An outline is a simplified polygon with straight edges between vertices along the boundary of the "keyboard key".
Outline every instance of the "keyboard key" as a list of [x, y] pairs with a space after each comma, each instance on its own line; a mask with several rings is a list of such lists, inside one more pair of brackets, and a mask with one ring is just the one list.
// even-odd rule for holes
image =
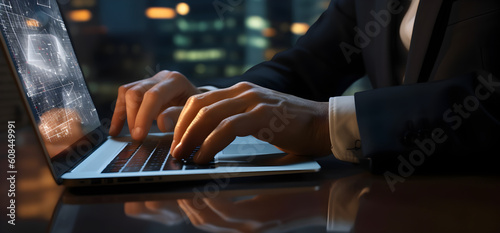
[[135, 142], [133, 143], [128, 143], [124, 148], [108, 165], [102, 172], [103, 173], [110, 173], [119, 172], [121, 169], [135, 152], [140, 145], [140, 143]]
[[158, 144], [158, 146], [149, 159], [146, 165], [143, 169], [142, 171], [157, 171], [161, 170], [161, 168], [167, 157], [169, 155], [169, 151], [170, 147], [169, 142], [163, 142], [163, 141]]
[[198, 147], [200, 146], [196, 147], [188, 157], [184, 159], [182, 159], [182, 161], [184, 164], [193, 163], [193, 160], [195, 153], [199, 151], [200, 147]]
[[182, 161], [180, 161], [176, 159], [172, 156], [169, 154], [168, 158], [165, 164], [163, 169], [164, 171], [171, 170], [182, 170], [183, 165]]
[[[205, 169], [213, 169], [217, 167], [215, 162], [215, 158], [207, 164], [195, 164], [192, 160], [188, 161], [184, 161], [184, 164], [185, 170]], [[197, 149], [194, 153], [192, 154], [196, 153]]]
[[187, 170], [202, 169], [213, 169], [217, 167], [214, 159], [209, 164], [203, 165], [198, 165], [192, 162], [193, 155], [201, 148], [198, 147], [192, 152], [188, 159], [184, 160], [178, 160], [169, 154], [170, 145], [170, 141], [160, 141], [159, 143], [154, 141], [147, 141], [142, 144], [138, 142], [129, 143], [113, 160], [103, 171], [102, 173], [131, 172], [146, 171], [153, 171], [182, 170], [183, 168]]
[[146, 161], [150, 156], [153, 151], [154, 151], [157, 144], [156, 142], [150, 141], [146, 141], [148, 142], [144, 142], [141, 146], [129, 161], [125, 167], [122, 171], [123, 172], [135, 172], [140, 171]]

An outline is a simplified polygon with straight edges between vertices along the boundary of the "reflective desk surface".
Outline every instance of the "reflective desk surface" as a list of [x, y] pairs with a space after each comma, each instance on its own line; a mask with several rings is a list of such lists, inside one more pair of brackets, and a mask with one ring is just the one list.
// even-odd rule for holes
[[[2, 232], [194, 232], [401, 232], [500, 232], [500, 179], [496, 176], [416, 176], [405, 178], [404, 182], [397, 183], [394, 190], [390, 189], [384, 177], [372, 175], [357, 166], [337, 161], [331, 157], [318, 159], [323, 169], [317, 173], [230, 179], [223, 178], [203, 181], [166, 183], [117, 187], [66, 189], [54, 183], [30, 128], [19, 131], [17, 143], [16, 218], [15, 226], [9, 225], [6, 209], [8, 205], [6, 174], [2, 174], [2, 181], [0, 185], [2, 205]], [[6, 156], [2, 156], [0, 167], [7, 167]], [[0, 143], [2, 151], [7, 146]]]

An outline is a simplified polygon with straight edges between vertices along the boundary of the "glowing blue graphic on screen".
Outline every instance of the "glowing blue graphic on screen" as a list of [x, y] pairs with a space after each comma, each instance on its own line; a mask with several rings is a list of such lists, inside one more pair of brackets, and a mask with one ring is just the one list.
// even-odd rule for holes
[[58, 7], [55, 0], [0, 0], [0, 22], [3, 36], [6, 42], [29, 101], [43, 139], [50, 154], [54, 156], [89, 132], [100, 126], [99, 119], [94, 105], [91, 99], [67, 32]]

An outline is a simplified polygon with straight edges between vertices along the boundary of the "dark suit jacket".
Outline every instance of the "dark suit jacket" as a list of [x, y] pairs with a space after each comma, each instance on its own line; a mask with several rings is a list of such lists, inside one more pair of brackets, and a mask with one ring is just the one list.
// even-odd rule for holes
[[[500, 81], [495, 77], [500, 77], [500, 0], [421, 0], [417, 14], [406, 69], [406, 77], [402, 85], [394, 71], [394, 64], [400, 21], [396, 19], [401, 17], [406, 11], [396, 12], [399, 0], [333, 0], [328, 9], [292, 49], [278, 54], [271, 60], [257, 65], [240, 77], [231, 80], [227, 85], [244, 80], [277, 90], [317, 101], [327, 101], [329, 97], [340, 95], [350, 84], [367, 74], [375, 90], [357, 93], [355, 97], [357, 118], [361, 137], [362, 153], [361, 159], [369, 162], [375, 172], [391, 171], [405, 177], [415, 171], [436, 170], [457, 170], [474, 167], [480, 163], [486, 163], [500, 153], [497, 144], [500, 144]], [[391, 20], [376, 16], [392, 9]]]

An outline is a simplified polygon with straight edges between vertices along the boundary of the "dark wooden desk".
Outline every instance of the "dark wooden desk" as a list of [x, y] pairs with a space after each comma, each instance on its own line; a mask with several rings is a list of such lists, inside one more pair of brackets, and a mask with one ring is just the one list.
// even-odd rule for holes
[[[2, 196], [2, 232], [205, 232], [252, 232], [256, 231], [289, 232], [325, 232], [328, 228], [340, 231], [351, 228], [356, 232], [500, 232], [500, 178], [493, 176], [411, 176], [403, 183], [397, 184], [392, 192], [383, 176], [374, 176], [363, 171], [360, 167], [340, 162], [331, 157], [319, 159], [323, 171], [318, 173], [231, 179], [226, 182], [205, 181], [166, 183], [144, 186], [133, 186], [75, 189], [66, 189], [54, 183], [30, 129], [19, 130], [17, 161], [18, 169], [16, 205], [16, 226], [8, 225], [5, 212], [7, 183], [4, 176], [0, 185]], [[0, 164], [2, 168], [7, 166], [6, 159], [2, 158]]]

